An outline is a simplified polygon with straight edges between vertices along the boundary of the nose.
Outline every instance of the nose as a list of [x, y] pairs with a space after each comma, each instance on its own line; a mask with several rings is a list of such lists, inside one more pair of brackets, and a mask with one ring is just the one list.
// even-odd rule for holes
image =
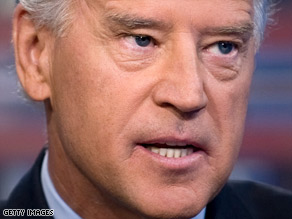
[[185, 40], [181, 43], [177, 42], [176, 46], [172, 49], [171, 55], [166, 58], [162, 68], [161, 69], [161, 76], [160, 80], [156, 85], [153, 92], [153, 99], [155, 103], [161, 107], [173, 108], [181, 114], [192, 114], [201, 110], [206, 107], [208, 100], [204, 87], [204, 76], [200, 70], [200, 66], [199, 61], [197, 54], [196, 49], [193, 43], [183, 43]]

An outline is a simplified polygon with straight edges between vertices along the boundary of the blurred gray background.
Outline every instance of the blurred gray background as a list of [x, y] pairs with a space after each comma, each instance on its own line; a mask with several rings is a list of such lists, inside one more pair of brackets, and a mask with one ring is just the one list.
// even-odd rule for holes
[[[269, 32], [257, 58], [257, 66], [252, 86], [244, 140], [239, 159], [232, 174], [231, 178], [252, 179], [280, 186], [292, 190], [292, 24], [292, 0], [282, 0], [276, 19], [279, 24]], [[11, 21], [15, 0], [0, 0], [0, 199], [6, 198], [19, 179], [29, 168], [46, 141], [44, 112], [41, 104], [37, 105], [24, 100], [19, 94], [17, 87], [17, 79], [14, 67], [13, 49], [11, 43]]]

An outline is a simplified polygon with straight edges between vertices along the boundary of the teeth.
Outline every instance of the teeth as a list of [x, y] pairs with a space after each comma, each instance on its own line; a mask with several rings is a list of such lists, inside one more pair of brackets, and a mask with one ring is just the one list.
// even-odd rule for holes
[[[160, 150], [159, 154], [162, 156], [166, 156], [167, 152], [167, 149], [165, 148], [160, 148]], [[151, 149], [151, 151], [152, 151], [152, 150]]]
[[174, 157], [177, 158], [181, 157], [181, 149], [174, 149]]
[[181, 153], [181, 157], [187, 156], [187, 149], [182, 149]]
[[194, 152], [193, 148], [189, 148], [185, 149], [185, 148], [180, 149], [176, 148], [163, 148], [151, 147], [147, 147], [147, 149], [155, 153], [165, 157], [172, 158], [178, 158], [186, 156], [192, 154]]
[[170, 158], [174, 157], [174, 149], [167, 149], [167, 155], [166, 156]]
[[152, 147], [151, 150], [153, 152], [159, 154], [160, 150], [160, 149], [156, 147]]

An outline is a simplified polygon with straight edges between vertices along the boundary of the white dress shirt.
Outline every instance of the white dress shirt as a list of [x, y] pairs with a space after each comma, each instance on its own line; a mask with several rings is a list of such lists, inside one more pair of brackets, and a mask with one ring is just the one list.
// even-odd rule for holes
[[[50, 209], [54, 209], [54, 218], [57, 219], [63, 219], [67, 218], [74, 219], [81, 219], [81, 217], [72, 210], [65, 202], [60, 196], [57, 192], [50, 177], [48, 169], [48, 150], [47, 150], [44, 158], [41, 170], [41, 182], [45, 197], [46, 197], [47, 202]], [[205, 215], [205, 208], [195, 217], [191, 219], [204, 219]]]
[[54, 218], [57, 219], [81, 219], [81, 217], [74, 212], [65, 202], [60, 196], [57, 192], [50, 177], [48, 169], [48, 151], [47, 149], [43, 162], [41, 172], [41, 180], [42, 186], [49, 208], [54, 210]]

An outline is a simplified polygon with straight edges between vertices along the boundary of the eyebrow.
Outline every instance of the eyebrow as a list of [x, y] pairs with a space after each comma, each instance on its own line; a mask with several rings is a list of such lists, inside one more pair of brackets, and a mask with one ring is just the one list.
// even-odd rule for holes
[[204, 34], [211, 35], [239, 35], [244, 37], [245, 38], [251, 38], [249, 37], [253, 36], [254, 30], [254, 24], [250, 22], [240, 22], [242, 23], [238, 23], [231, 26], [226, 26], [212, 27], [208, 27], [204, 29], [201, 32], [201, 34], [206, 35]]
[[135, 29], [144, 29], [148, 28], [155, 29], [169, 29], [173, 26], [169, 24], [168, 24], [163, 21], [155, 19], [150, 18], [146, 18], [134, 15], [124, 14], [112, 13], [110, 13], [105, 16], [105, 20], [111, 24], [115, 26], [123, 27], [130, 30]]
[[[134, 14], [118, 13], [110, 12], [105, 15], [105, 20], [108, 24], [105, 26], [110, 26], [113, 28], [122, 28], [130, 30], [139, 29], [150, 29], [165, 30], [169, 30], [173, 28], [173, 25], [164, 21], [157, 19], [141, 17], [142, 16]], [[243, 21], [230, 25], [222, 26], [206, 27], [199, 31], [202, 35], [231, 35], [240, 36], [246, 41], [252, 37], [254, 32], [254, 23], [247, 21]]]

